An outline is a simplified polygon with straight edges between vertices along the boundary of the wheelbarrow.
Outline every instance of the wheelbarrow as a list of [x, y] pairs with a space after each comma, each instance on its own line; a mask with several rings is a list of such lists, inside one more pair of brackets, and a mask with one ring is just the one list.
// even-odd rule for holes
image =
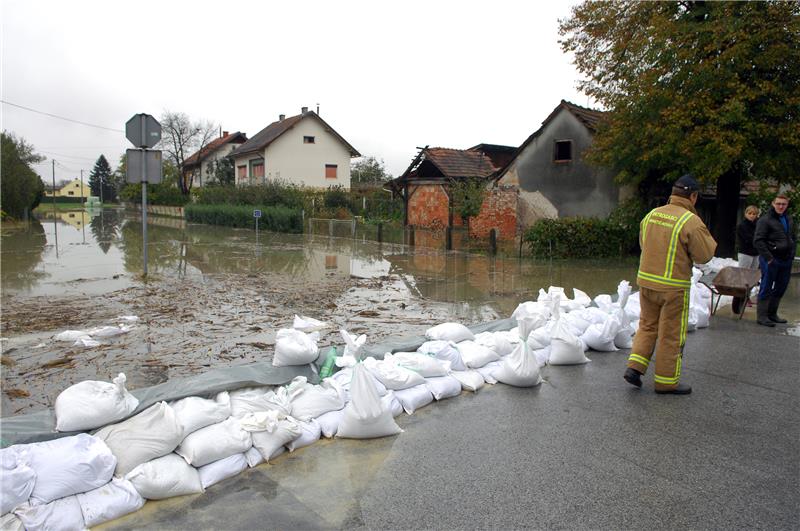
[[[711, 315], [715, 314], [723, 295], [733, 296], [732, 309], [741, 319], [750, 300], [751, 289], [759, 285], [761, 274], [759, 270], [729, 266], [723, 268], [716, 274], [703, 275], [698, 282], [708, 287], [712, 294], [711, 307]], [[716, 303], [713, 301], [716, 294]]]

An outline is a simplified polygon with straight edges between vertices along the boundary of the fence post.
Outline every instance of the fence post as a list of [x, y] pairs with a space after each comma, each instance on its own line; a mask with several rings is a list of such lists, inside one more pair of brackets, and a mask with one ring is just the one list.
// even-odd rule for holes
[[522, 258], [522, 253], [524, 237], [524, 233], [522, 234], [520, 234], [519, 249], [518, 257], [521, 258]]
[[330, 219], [329, 222], [329, 237], [333, 237], [333, 219]]
[[356, 221], [355, 216], [351, 221], [351, 234], [352, 238], [355, 238], [356, 234]]
[[489, 231], [489, 238], [490, 254], [495, 255], [497, 254], [497, 238], [496, 231], [494, 228]]
[[382, 243], [382, 239], [383, 225], [382, 223], [378, 223], [377, 228], [377, 241], [380, 243]]
[[413, 247], [414, 245], [415, 247], [415, 230], [414, 225], [408, 225], [408, 235], [409, 233], [408, 240], [408, 245]]
[[446, 250], [452, 250], [452, 227], [448, 226], [447, 228], [446, 226], [446, 231], [445, 235]]

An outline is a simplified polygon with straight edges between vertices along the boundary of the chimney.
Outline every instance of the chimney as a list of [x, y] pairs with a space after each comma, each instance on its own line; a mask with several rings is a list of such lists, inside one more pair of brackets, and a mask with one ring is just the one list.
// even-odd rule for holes
[[227, 131], [223, 131], [222, 134], [223, 137], [227, 137], [229, 134], [229, 132]]
[[304, 114], [308, 112], [308, 107], [301, 107], [301, 113]]
[[280, 114], [279, 117], [279, 121], [283, 121], [285, 119], [286, 115], [284, 114]]

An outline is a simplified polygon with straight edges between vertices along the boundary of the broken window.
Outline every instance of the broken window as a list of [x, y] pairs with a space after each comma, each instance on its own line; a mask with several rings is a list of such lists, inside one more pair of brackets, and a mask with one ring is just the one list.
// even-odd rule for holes
[[555, 141], [554, 152], [554, 162], [567, 162], [572, 160], [572, 140], [559, 140]]

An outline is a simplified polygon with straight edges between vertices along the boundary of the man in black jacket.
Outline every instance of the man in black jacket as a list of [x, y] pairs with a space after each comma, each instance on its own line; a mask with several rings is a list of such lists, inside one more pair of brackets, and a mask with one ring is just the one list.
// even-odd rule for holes
[[759, 263], [762, 275], [757, 307], [757, 322], [761, 325], [774, 327], [776, 323], [787, 323], [785, 319], [780, 318], [777, 313], [781, 298], [785, 292], [789, 282], [792, 264], [796, 249], [796, 239], [792, 217], [786, 211], [788, 207], [789, 201], [786, 195], [778, 194], [772, 202], [772, 208], [758, 220], [755, 232], [754, 242], [759, 255]]

